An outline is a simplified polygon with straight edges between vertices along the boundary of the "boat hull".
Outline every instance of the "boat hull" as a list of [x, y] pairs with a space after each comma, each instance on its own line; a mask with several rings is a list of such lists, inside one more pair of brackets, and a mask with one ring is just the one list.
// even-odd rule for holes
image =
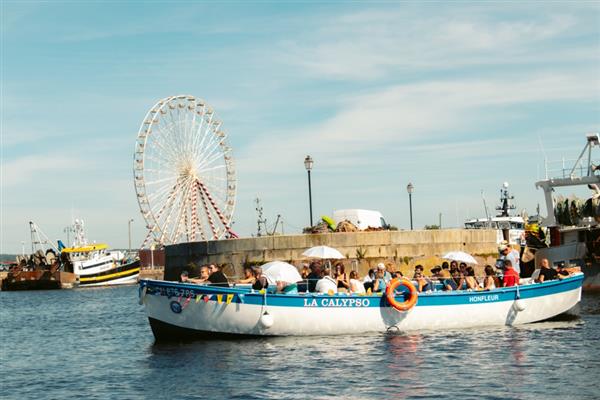
[[79, 287], [88, 287], [112, 285], [117, 285], [136, 284], [139, 277], [140, 267], [140, 260], [135, 261], [127, 264], [119, 265], [114, 265], [111, 263], [111, 267], [100, 272], [87, 273], [79, 276]]
[[51, 272], [49, 271], [38, 270], [34, 271], [20, 271], [16, 273], [10, 273], [2, 280], [1, 291], [39, 290], [51, 290], [71, 288], [78, 286], [77, 278], [75, 274], [61, 271]]
[[[568, 311], [580, 301], [582, 274], [563, 280], [523, 286], [519, 288], [503, 288], [488, 292], [479, 291], [435, 292], [420, 295], [416, 306], [407, 312], [400, 312], [388, 305], [387, 300], [379, 295], [364, 296], [307, 294], [287, 295], [251, 293], [242, 289], [214, 288], [205, 286], [146, 280], [140, 281], [140, 301], [144, 304], [155, 337], [158, 341], [183, 339], [216, 335], [283, 336], [296, 335], [300, 336], [354, 334], [373, 332], [452, 329], [488, 326], [516, 325], [544, 320]], [[266, 321], [262, 316], [266, 311], [270, 316]], [[272, 319], [272, 325], [268, 327], [268, 319]]]

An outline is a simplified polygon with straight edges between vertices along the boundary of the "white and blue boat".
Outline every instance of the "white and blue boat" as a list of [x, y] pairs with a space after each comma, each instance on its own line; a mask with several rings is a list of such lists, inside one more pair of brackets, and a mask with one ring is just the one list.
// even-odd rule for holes
[[580, 302], [583, 273], [576, 273], [566, 279], [535, 283], [528, 280], [519, 286], [500, 288], [489, 291], [436, 291], [421, 293], [393, 290], [387, 294], [358, 295], [352, 294], [319, 294], [315, 293], [281, 294], [254, 291], [246, 287], [212, 287], [207, 285], [151, 280], [139, 280], [140, 304], [144, 305], [156, 341], [189, 339], [194, 338], [245, 335], [249, 336], [334, 335], [357, 334], [374, 332], [454, 329], [492, 326], [517, 325], [546, 320], [568, 311]]

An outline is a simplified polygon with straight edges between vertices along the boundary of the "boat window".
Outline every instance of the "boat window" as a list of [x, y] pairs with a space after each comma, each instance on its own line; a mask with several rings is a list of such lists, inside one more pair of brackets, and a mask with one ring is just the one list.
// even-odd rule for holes
[[500, 221], [499, 223], [498, 221], [498, 228], [501, 229], [510, 229], [510, 223], [504, 221]]

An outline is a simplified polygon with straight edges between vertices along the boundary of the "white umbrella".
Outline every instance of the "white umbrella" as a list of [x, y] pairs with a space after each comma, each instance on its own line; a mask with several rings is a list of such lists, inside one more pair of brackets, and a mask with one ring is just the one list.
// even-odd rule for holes
[[345, 258], [339, 251], [333, 248], [326, 246], [317, 246], [310, 248], [301, 254], [309, 258], [332, 259], [341, 259]]
[[466, 263], [467, 264], [478, 264], [476, 260], [469, 254], [461, 251], [452, 251], [454, 252], [449, 252], [447, 253], [443, 256], [441, 258], [453, 261], [462, 262]]
[[294, 283], [302, 280], [302, 278], [298, 271], [296, 267], [292, 265], [285, 262], [279, 261], [272, 261], [261, 266], [263, 273], [267, 280], [270, 284], [274, 284], [278, 281], [289, 283]]

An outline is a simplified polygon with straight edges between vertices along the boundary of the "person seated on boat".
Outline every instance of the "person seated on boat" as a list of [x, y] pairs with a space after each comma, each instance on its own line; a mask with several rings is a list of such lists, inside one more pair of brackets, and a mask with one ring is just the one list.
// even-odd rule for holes
[[253, 284], [256, 279], [252, 267], [248, 265], [247, 265], [243, 267], [244, 278], [241, 279], [236, 282], [239, 284]]
[[321, 277], [316, 284], [316, 292], [321, 293], [338, 293], [337, 282], [335, 279], [330, 276], [331, 270], [327, 265], [322, 270]]
[[305, 263], [304, 263], [300, 272], [302, 279], [307, 279], [311, 271], [309, 267], [309, 264]]
[[401, 278], [403, 277], [403, 273], [399, 270], [392, 273], [393, 280], [394, 279]]
[[441, 266], [440, 277], [443, 279], [450, 279], [451, 277], [451, 275], [449, 269], [449, 263], [445, 261], [444, 261]]
[[202, 265], [200, 269], [200, 276], [197, 278], [188, 278], [187, 281], [193, 283], [199, 284], [204, 283], [206, 283], [210, 274], [210, 270], [208, 265]]
[[298, 294], [298, 287], [297, 283], [292, 283], [281, 281], [277, 281], [276, 284], [276, 293], [285, 294]]
[[519, 284], [519, 275], [514, 269], [512, 265], [512, 261], [509, 259], [504, 259], [504, 267], [503, 286], [508, 287], [515, 286]]
[[484, 269], [485, 275], [483, 283], [483, 290], [492, 290], [500, 286], [499, 280], [497, 276], [494, 268], [490, 265], [486, 265]]
[[315, 292], [316, 290], [316, 286], [319, 279], [321, 279], [321, 264], [317, 261], [312, 261], [309, 267], [310, 271], [310, 272], [306, 278], [308, 282], [308, 292]]
[[418, 274], [423, 275], [424, 269], [425, 268], [421, 265], [419, 264], [415, 266], [413, 275], [413, 279], [416, 279], [417, 275]]
[[211, 286], [224, 287], [229, 287], [229, 284], [227, 278], [223, 273], [218, 266], [214, 264], [210, 264], [209, 267], [211, 273], [207, 279], [207, 281]]
[[437, 265], [430, 269], [431, 276], [430, 274], [430, 276], [432, 281], [437, 282], [435, 281], [440, 281], [440, 283], [442, 279], [441, 273], [442, 269], [441, 266]]
[[267, 278], [262, 274], [262, 268], [259, 266], [254, 266], [253, 269], [255, 280], [252, 285], [252, 289], [255, 290], [259, 291], [263, 289], [267, 289], [269, 285], [268, 282]]
[[451, 275], [453, 271], [458, 270], [458, 262], [453, 260], [452, 260], [450, 264], [449, 271]]
[[373, 292], [378, 293], [382, 292], [386, 289], [387, 282], [385, 279], [385, 267], [381, 262], [378, 266], [376, 273], [376, 277], [374, 281], [373, 290]]
[[415, 272], [414, 276], [414, 280], [416, 280], [417, 284], [417, 289], [419, 292], [430, 291], [434, 288], [430, 280], [423, 275], [422, 272]]
[[354, 271], [354, 270], [350, 272], [349, 277], [349, 289], [350, 293], [366, 293], [366, 290], [364, 284], [358, 279], [358, 275], [357, 271]]
[[558, 274], [556, 270], [550, 267], [548, 259], [544, 258], [543, 258], [540, 263], [540, 272], [536, 282], [540, 283], [551, 280], [557, 279]]
[[476, 278], [475, 277], [475, 272], [473, 267], [472, 266], [468, 266], [465, 270], [465, 274], [464, 278], [467, 290], [479, 290], [480, 288], [479, 284]]
[[372, 268], [371, 268], [363, 279], [362, 281], [365, 288], [365, 290], [370, 291], [368, 290], [372, 291], [373, 290], [374, 282], [376, 278], [376, 270]]
[[559, 263], [556, 270], [557, 272], [557, 277], [558, 279], [562, 279], [566, 278], [570, 276], [573, 271], [574, 273], [576, 269], [572, 268], [566, 268], [564, 264], [565, 263]]
[[185, 270], [181, 272], [180, 277], [180, 282], [188, 282], [189, 280], [189, 276], [188, 271]]
[[392, 275], [390, 271], [392, 269], [392, 265], [393, 264], [389, 263], [386, 265], [382, 263], [379, 263], [378, 266], [379, 269], [381, 265], [382, 266], [384, 267], [384, 278], [386, 282], [387, 283], [391, 281], [392, 277]]
[[339, 262], [334, 265], [335, 271], [335, 279], [337, 280], [337, 284], [338, 290], [339, 291], [343, 292], [349, 290], [350, 285], [349, 284], [348, 276], [345, 272], [345, 268], [343, 264], [344, 263]]
[[458, 268], [458, 264], [455, 269], [451, 270], [451, 279], [454, 283], [456, 287], [454, 290], [461, 290], [466, 289], [466, 284], [464, 276]]

